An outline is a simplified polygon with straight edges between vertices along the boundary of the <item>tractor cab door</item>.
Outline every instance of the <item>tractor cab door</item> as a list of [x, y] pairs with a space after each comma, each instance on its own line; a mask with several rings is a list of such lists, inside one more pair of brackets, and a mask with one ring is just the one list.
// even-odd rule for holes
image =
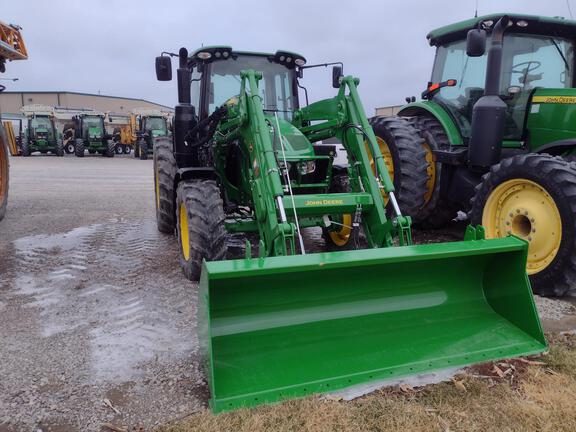
[[528, 108], [533, 93], [536, 88], [567, 88], [573, 86], [573, 74], [574, 54], [573, 43], [567, 40], [541, 35], [530, 35], [510, 34], [505, 36], [504, 43], [500, 94], [508, 107], [508, 114], [506, 119], [504, 139], [519, 141], [525, 139], [524, 130]]

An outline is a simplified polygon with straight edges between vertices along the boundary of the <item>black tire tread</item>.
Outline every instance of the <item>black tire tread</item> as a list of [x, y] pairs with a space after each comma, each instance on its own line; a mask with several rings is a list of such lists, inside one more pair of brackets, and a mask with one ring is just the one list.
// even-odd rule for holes
[[75, 156], [78, 157], [84, 157], [85, 149], [85, 145], [83, 140], [79, 139], [75, 141]]
[[[415, 222], [418, 227], [424, 229], [437, 229], [442, 228], [449, 224], [457, 215], [459, 208], [455, 203], [450, 202], [441, 196], [440, 188], [442, 172], [442, 168], [440, 163], [436, 163], [436, 175], [434, 191], [428, 203], [422, 208], [420, 218]], [[430, 146], [434, 150], [447, 150], [451, 146], [444, 128], [436, 118], [428, 115], [422, 115], [420, 116], [411, 118], [412, 123], [418, 130], [423, 138]]]
[[372, 117], [370, 121], [375, 134], [385, 140], [392, 154], [394, 169], [394, 182], [398, 203], [403, 214], [411, 216], [416, 221], [420, 219], [420, 211], [424, 204], [424, 199], [426, 192], [426, 184], [428, 180], [426, 157], [426, 153], [422, 145], [423, 139], [410, 121], [402, 117]]
[[[180, 250], [180, 263], [185, 276], [190, 280], [196, 281], [200, 278], [202, 260], [212, 261], [225, 259], [226, 253], [226, 231], [224, 225], [225, 218], [220, 191], [215, 181], [209, 180], [187, 180], [179, 183], [177, 191], [177, 209], [182, 201], [187, 209], [188, 217], [188, 226], [190, 233], [190, 257], [187, 261]], [[177, 226], [179, 246], [180, 244], [180, 225], [178, 222]]]
[[[172, 139], [165, 137], [160, 137], [155, 140], [155, 145], [157, 150], [154, 155], [154, 176], [159, 175], [159, 188], [160, 194], [159, 199], [160, 205], [156, 208], [156, 196], [155, 199], [156, 215], [157, 227], [160, 232], [173, 235], [175, 227], [175, 200], [174, 181], [177, 170], [176, 162], [172, 150]], [[156, 195], [156, 186], [154, 188]]]

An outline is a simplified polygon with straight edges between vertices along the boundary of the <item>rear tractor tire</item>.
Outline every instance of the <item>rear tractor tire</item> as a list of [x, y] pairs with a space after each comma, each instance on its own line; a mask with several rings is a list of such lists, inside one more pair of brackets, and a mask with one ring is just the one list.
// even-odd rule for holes
[[168, 234], [173, 234], [175, 229], [175, 198], [174, 183], [177, 170], [176, 162], [172, 150], [172, 142], [170, 138], [164, 137], [155, 138], [155, 147], [157, 150], [154, 155], [153, 163], [154, 167], [155, 199], [155, 204], [157, 227], [160, 232]]
[[112, 156], [113, 158], [115, 154], [116, 144], [114, 141], [111, 140], [106, 143], [106, 148], [103, 153], [103, 156], [111, 158]]
[[24, 139], [21, 146], [22, 156], [27, 157], [31, 155], [31, 150], [29, 144], [29, 142], [25, 139]]
[[64, 145], [62, 141], [60, 140], [58, 140], [56, 144], [55, 155], [59, 157], [65, 156], [64, 155]]
[[534, 293], [547, 296], [560, 296], [566, 294], [576, 282], [576, 170], [572, 168], [570, 163], [559, 157], [555, 157], [545, 154], [526, 154], [508, 158], [493, 166], [477, 187], [475, 196], [472, 200], [471, 220], [473, 224], [482, 224], [485, 228], [487, 238], [504, 237], [511, 234], [526, 240], [529, 244], [528, 253], [527, 270]]
[[139, 156], [140, 160], [147, 160], [148, 158], [148, 147], [146, 141], [142, 140], [138, 145], [139, 149]]
[[196, 281], [200, 278], [202, 264], [202, 260], [210, 261], [226, 259], [226, 233], [224, 225], [224, 218], [223, 204], [217, 184], [211, 180], [195, 180], [193, 181], [183, 181], [178, 185], [176, 202], [177, 214], [177, 232], [180, 249], [180, 264], [185, 275], [189, 280]]
[[387, 168], [395, 186], [397, 200], [403, 214], [411, 216], [415, 222], [421, 220], [421, 212], [426, 203], [427, 185], [429, 181], [427, 154], [423, 140], [417, 130], [407, 118], [399, 117], [375, 117], [369, 120], [377, 139], [378, 145], [386, 163]]
[[75, 145], [75, 150], [74, 148], [75, 156], [78, 157], [84, 157], [85, 151], [84, 141], [79, 139], [80, 140], [76, 140]]
[[413, 118], [413, 123], [420, 133], [423, 139], [426, 152], [427, 168], [429, 176], [429, 180], [427, 184], [427, 191], [424, 204], [415, 223], [419, 227], [425, 229], [436, 229], [443, 228], [456, 218], [459, 209], [457, 205], [449, 201], [442, 197], [440, 189], [442, 171], [442, 165], [434, 161], [433, 151], [448, 149], [450, 144], [444, 128], [436, 118], [429, 116], [421, 116]]

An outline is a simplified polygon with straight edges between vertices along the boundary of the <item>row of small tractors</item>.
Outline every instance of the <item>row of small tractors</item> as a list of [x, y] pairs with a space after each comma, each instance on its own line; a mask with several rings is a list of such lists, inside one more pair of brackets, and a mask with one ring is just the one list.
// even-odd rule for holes
[[[45, 154], [49, 153], [62, 157], [65, 153], [74, 154], [78, 157], [84, 157], [87, 150], [89, 154], [100, 154], [107, 157], [112, 157], [116, 154], [130, 154], [133, 147], [135, 156], [145, 160], [152, 152], [152, 137], [169, 135], [169, 128], [167, 116], [158, 110], [142, 109], [135, 110], [130, 114], [114, 114], [95, 111], [86, 111], [72, 116], [71, 121], [65, 123], [61, 132], [58, 129], [58, 114], [53, 107], [38, 105], [27, 105], [22, 108], [25, 120], [19, 120], [19, 131], [18, 136], [14, 133], [11, 121], [5, 123], [11, 155], [29, 156], [36, 151]], [[122, 125], [114, 128], [112, 133], [107, 132], [106, 122], [112, 123], [113, 119]]]

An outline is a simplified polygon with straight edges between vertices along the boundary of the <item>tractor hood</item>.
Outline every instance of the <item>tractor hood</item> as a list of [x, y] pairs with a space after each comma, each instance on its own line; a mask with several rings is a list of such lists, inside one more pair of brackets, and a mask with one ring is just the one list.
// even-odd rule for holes
[[[278, 121], [283, 139], [284, 147], [284, 151], [288, 160], [295, 160], [303, 158], [314, 157], [314, 151], [312, 145], [302, 132], [289, 122], [279, 118]], [[271, 139], [274, 144], [274, 147], [280, 158], [282, 155], [282, 151], [279, 138], [275, 136], [276, 134], [276, 128], [271, 128]], [[276, 118], [273, 116], [266, 116], [272, 125], [276, 125]]]
[[508, 15], [514, 25], [506, 31], [514, 33], [541, 34], [557, 37], [573, 38], [576, 31], [576, 21], [566, 19], [559, 17], [548, 17], [519, 14], [515, 14], [497, 13], [478, 17], [441, 27], [430, 32], [427, 36], [429, 43], [434, 46], [442, 45], [448, 42], [465, 39], [468, 31], [478, 27], [478, 24], [483, 22], [489, 30], [501, 17]]

